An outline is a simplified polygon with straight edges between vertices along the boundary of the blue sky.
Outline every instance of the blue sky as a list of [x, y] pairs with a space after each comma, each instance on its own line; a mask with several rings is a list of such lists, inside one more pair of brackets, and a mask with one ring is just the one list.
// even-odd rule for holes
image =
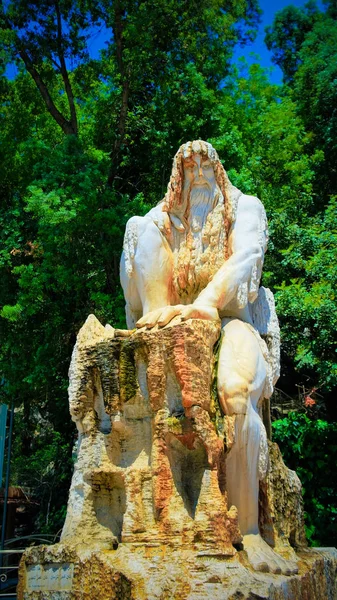
[[[263, 12], [257, 37], [254, 43], [250, 44], [243, 48], [239, 47], [235, 50], [234, 62], [240, 57], [244, 56], [249, 64], [254, 62], [258, 62], [264, 67], [268, 68], [273, 67], [270, 78], [272, 82], [278, 84], [282, 82], [282, 73], [280, 69], [271, 62], [271, 54], [267, 49], [264, 43], [265, 27], [272, 24], [275, 14], [286, 6], [291, 4], [300, 7], [304, 6], [308, 0], [260, 0], [260, 6]], [[99, 57], [99, 50], [104, 47], [105, 41], [110, 38], [110, 33], [104, 31], [95, 34], [89, 42], [89, 53], [94, 58]], [[9, 65], [6, 71], [8, 77], [13, 78], [17, 71], [15, 65]], [[318, 0], [317, 3], [322, 8], [322, 1]], [[255, 56], [250, 56], [252, 52]], [[257, 59], [256, 55], [260, 56]]]
[[[273, 67], [270, 77], [272, 82], [277, 84], [282, 83], [282, 73], [279, 67], [278, 67], [271, 62], [271, 54], [267, 49], [264, 43], [265, 31], [265, 27], [272, 24], [275, 14], [287, 6], [291, 4], [298, 7], [303, 7], [307, 2], [307, 0], [260, 0], [259, 4], [263, 12], [257, 37], [254, 43], [250, 44], [243, 48], [239, 47], [235, 50], [234, 62], [240, 57], [244, 56], [249, 64], [255, 62], [259, 62], [261, 66], [269, 68]], [[108, 37], [102, 33], [95, 37], [89, 42], [89, 49], [90, 53], [93, 58], [98, 57], [99, 49], [104, 47], [104, 43]], [[322, 10], [323, 6], [321, 0], [316, 0], [318, 5]], [[255, 56], [250, 56], [251, 53], [260, 57], [259, 59]]]
[[[272, 24], [275, 14], [287, 6], [291, 4], [298, 7], [303, 7], [307, 2], [307, 0], [260, 0], [259, 4], [263, 12], [261, 19], [261, 23], [259, 27], [259, 31], [255, 42], [243, 48], [237, 48], [234, 59], [244, 56], [249, 63], [258, 62], [264, 67], [273, 67], [273, 70], [271, 74], [271, 81], [277, 84], [282, 82], [282, 72], [279, 67], [278, 67], [271, 62], [271, 54], [267, 49], [264, 43], [265, 31], [265, 27]], [[260, 60], [249, 56], [251, 52], [260, 56]], [[322, 2], [318, 0], [317, 3], [320, 8], [323, 8]]]

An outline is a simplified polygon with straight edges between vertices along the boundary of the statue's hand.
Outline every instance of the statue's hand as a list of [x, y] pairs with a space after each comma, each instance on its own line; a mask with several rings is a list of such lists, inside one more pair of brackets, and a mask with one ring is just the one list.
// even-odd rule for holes
[[213, 307], [209, 306], [184, 305], [180, 305], [168, 306], [151, 311], [141, 318], [136, 324], [137, 328], [145, 327], [152, 328], [157, 324], [161, 327], [163, 327], [169, 323], [175, 316], [180, 316], [182, 321], [185, 321], [191, 318], [219, 321], [219, 317], [217, 309]]
[[194, 319], [198, 319], [213, 320], [217, 321], [220, 319], [218, 311], [215, 307], [209, 306], [200, 306], [193, 304], [183, 306], [183, 310], [181, 312], [181, 319], [184, 321], [191, 318]]
[[181, 314], [181, 311], [184, 307], [184, 305], [176, 305], [174, 306], [168, 306], [157, 309], [148, 313], [141, 318], [137, 321], [136, 326], [138, 328], [144, 327], [151, 328], [157, 324], [161, 327], [165, 326], [168, 323], [176, 316]]

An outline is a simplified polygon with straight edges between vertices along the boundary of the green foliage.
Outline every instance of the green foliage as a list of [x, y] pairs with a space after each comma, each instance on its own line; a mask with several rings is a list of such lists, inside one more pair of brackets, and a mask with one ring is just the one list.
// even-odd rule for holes
[[[337, 151], [336, 87], [337, 65], [337, 27], [335, 3], [328, 0], [326, 12], [322, 12], [313, 4], [308, 3], [304, 8], [287, 7], [278, 14], [266, 37], [267, 45], [274, 51], [274, 60], [283, 68], [285, 79], [290, 81], [290, 87], [285, 90], [286, 94], [292, 101], [296, 113], [307, 133], [306, 152], [311, 158], [311, 178], [303, 189], [308, 191], [310, 200], [305, 206], [294, 203], [294, 209], [298, 217], [288, 220], [281, 243], [278, 228], [275, 229], [278, 254], [279, 274], [273, 269], [272, 284], [277, 291], [276, 297], [283, 335], [283, 350], [298, 369], [325, 392], [332, 392], [337, 385], [336, 295], [335, 263], [337, 254], [336, 221], [336, 205], [337, 183], [336, 171]], [[278, 223], [282, 222], [282, 215], [278, 215]], [[291, 213], [287, 209], [287, 218]]]
[[284, 349], [294, 360], [299, 368], [309, 374], [323, 391], [335, 389], [337, 382], [337, 334], [336, 289], [337, 279], [335, 266], [337, 242], [337, 213], [336, 198], [333, 197], [323, 215], [312, 218], [307, 226], [292, 225], [289, 233], [292, 239], [291, 245], [282, 252], [281, 264], [283, 275], [289, 270], [294, 276], [277, 287], [276, 300], [282, 327]]
[[[2, 342], [0, 350], [0, 398], [4, 403], [14, 398], [20, 410], [16, 415], [17, 437], [13, 482], [52, 489], [58, 477], [61, 503], [52, 491], [50, 503], [42, 499], [40, 516], [35, 528], [58, 526], [69, 484], [69, 446], [60, 444], [61, 439], [71, 439], [72, 426], [67, 416], [67, 371], [76, 334], [90, 312], [104, 322], [124, 328], [124, 303], [119, 282], [119, 261], [125, 224], [130, 215], [146, 213], [165, 193], [173, 151], [188, 137], [209, 136], [210, 108], [215, 106], [221, 80], [228, 75], [230, 60], [236, 42], [253, 37], [259, 14], [256, 0], [229, 1], [225, 5], [219, 0], [197, 7], [188, 2], [133, 2], [126, 0], [120, 2], [61, 0], [52, 3], [19, 1], [0, 3], [0, 58], [3, 64], [15, 60], [20, 70], [14, 81], [0, 78], [1, 110], [0, 158], [2, 163], [0, 222], [0, 334]], [[89, 27], [91, 36], [102, 27], [110, 37], [100, 60], [90, 60], [87, 46]], [[29, 481], [29, 464], [38, 470], [37, 482]]]
[[305, 414], [291, 413], [287, 418], [276, 421], [272, 424], [273, 430], [273, 440], [279, 444], [286, 464], [290, 468], [296, 471], [302, 482], [307, 538], [311, 545], [318, 546], [336, 546], [337, 540], [337, 484], [336, 479], [333, 475], [337, 459], [337, 445], [336, 441], [337, 423], [328, 423], [322, 420], [311, 420]]
[[285, 81], [291, 80], [294, 76], [300, 63], [300, 59], [299, 52], [307, 34], [311, 31], [317, 21], [321, 18], [322, 14], [319, 10], [315, 1], [311, 0], [303, 7], [299, 8], [293, 5], [289, 5], [277, 13], [272, 26], [267, 26], [265, 41], [268, 49], [272, 51], [273, 55], [272, 61], [281, 68], [284, 74]]
[[337, 158], [337, 120], [335, 108], [337, 100], [336, 78], [337, 74], [337, 14], [334, 0], [326, 0], [327, 12], [320, 11], [314, 3], [308, 2], [304, 8], [287, 7], [277, 14], [272, 27], [268, 28], [266, 39], [267, 47], [273, 51], [273, 60], [282, 68], [285, 80], [290, 82], [290, 94], [296, 103], [298, 113], [301, 117], [306, 128], [311, 134], [311, 152], [321, 152], [323, 157], [316, 170], [316, 181], [317, 205], [321, 209], [329, 199], [329, 195], [337, 195], [337, 179], [335, 166]]
[[337, 195], [337, 176], [336, 172], [337, 152], [337, 117], [335, 108], [337, 103], [337, 21], [325, 15], [325, 18], [318, 22], [310, 33], [306, 36], [299, 53], [301, 63], [294, 79], [293, 94], [298, 106], [298, 110], [308, 131], [312, 133], [311, 148], [323, 152], [324, 158], [317, 170], [315, 191], [320, 198], [321, 206], [327, 202], [330, 195]]
[[35, 512], [35, 522], [31, 524], [37, 532], [56, 534], [62, 528], [65, 515], [65, 510], [67, 499], [67, 486], [73, 465], [71, 455], [70, 439], [65, 439], [63, 435], [53, 429], [52, 424], [42, 417], [38, 411], [31, 415], [29, 431], [27, 425], [23, 408], [15, 410], [13, 446], [13, 458], [11, 464], [11, 484], [22, 487], [31, 500], [38, 508]]
[[[103, 322], [124, 328], [124, 303], [119, 282], [119, 261], [125, 224], [132, 214], [143, 215], [164, 196], [171, 169], [172, 156], [181, 143], [200, 137], [214, 143], [233, 183], [246, 193], [259, 195], [267, 209], [271, 236], [262, 283], [275, 291], [282, 329], [284, 362], [291, 365], [292, 377], [287, 379], [292, 392], [309, 377], [323, 394], [332, 393], [337, 386], [335, 295], [336, 234], [335, 75], [336, 24], [332, 1], [324, 14], [312, 5], [280, 15], [278, 29], [273, 32], [273, 52], [280, 48], [282, 64], [292, 88], [271, 85], [266, 72], [257, 65], [229, 67], [234, 45], [252, 37], [260, 14], [255, 0], [224, 2], [216, 0], [198, 6], [186, 1], [88, 1], [59, 0], [53, 4], [22, 1], [2, 5], [0, 17], [0, 55], [4, 64], [14, 58], [21, 66], [14, 81], [0, 77], [0, 158], [2, 163], [0, 221], [0, 370], [0, 401], [7, 402], [14, 397], [20, 412], [15, 455], [19, 460], [21, 437], [25, 443], [21, 455], [43, 464], [41, 480], [54, 471], [62, 482], [63, 503], [57, 503], [53, 492], [49, 513], [61, 519], [70, 471], [67, 460], [59, 462], [53, 458], [61, 439], [71, 439], [71, 426], [67, 416], [67, 372], [75, 336], [89, 313], [94, 313]], [[90, 60], [87, 48], [89, 27], [105, 29], [108, 40], [99, 60]], [[16, 481], [24, 471], [18, 463]], [[59, 451], [70, 456], [70, 445]]]

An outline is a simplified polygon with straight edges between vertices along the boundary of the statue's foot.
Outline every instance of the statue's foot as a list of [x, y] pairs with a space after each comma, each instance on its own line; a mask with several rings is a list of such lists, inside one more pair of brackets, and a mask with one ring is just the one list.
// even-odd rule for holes
[[275, 573], [276, 574], [292, 575], [298, 572], [297, 564], [293, 561], [286, 560], [274, 551], [262, 538], [259, 534], [250, 534], [243, 536], [243, 543], [244, 549], [247, 553], [249, 562], [254, 569], [258, 571]]

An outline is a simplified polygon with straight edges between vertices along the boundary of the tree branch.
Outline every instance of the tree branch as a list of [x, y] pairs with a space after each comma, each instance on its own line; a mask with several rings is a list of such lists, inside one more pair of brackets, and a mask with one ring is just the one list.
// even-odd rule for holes
[[26, 50], [21, 48], [19, 51], [20, 56], [24, 62], [27, 70], [29, 72], [36, 84], [45, 103], [48, 110], [51, 115], [62, 129], [66, 135], [76, 135], [77, 131], [73, 127], [72, 123], [67, 120], [57, 108], [50, 95], [46, 85], [43, 81], [41, 76], [34, 66]]
[[[57, 108], [40, 74], [35, 67], [27, 51], [24, 47], [22, 42], [17, 34], [15, 28], [6, 15], [2, 15], [7, 28], [16, 33], [16, 51], [24, 63], [27, 70], [32, 77], [42, 97], [49, 112], [56, 122], [61, 128], [66, 135], [77, 135], [77, 127], [73, 128], [73, 123], [68, 121]], [[60, 66], [54, 61], [53, 61], [59, 70]]]
[[60, 61], [60, 69], [64, 84], [70, 110], [70, 116], [71, 124], [75, 134], [79, 133], [78, 132], [78, 126], [76, 110], [73, 93], [69, 78], [65, 60], [64, 55], [62, 39], [62, 23], [60, 11], [59, 4], [56, 0], [55, 5], [57, 20], [57, 35], [58, 53]]
[[61, 68], [59, 64], [58, 64], [56, 60], [55, 61], [51, 55], [50, 54], [50, 59], [55, 66], [59, 73], [61, 73]]

